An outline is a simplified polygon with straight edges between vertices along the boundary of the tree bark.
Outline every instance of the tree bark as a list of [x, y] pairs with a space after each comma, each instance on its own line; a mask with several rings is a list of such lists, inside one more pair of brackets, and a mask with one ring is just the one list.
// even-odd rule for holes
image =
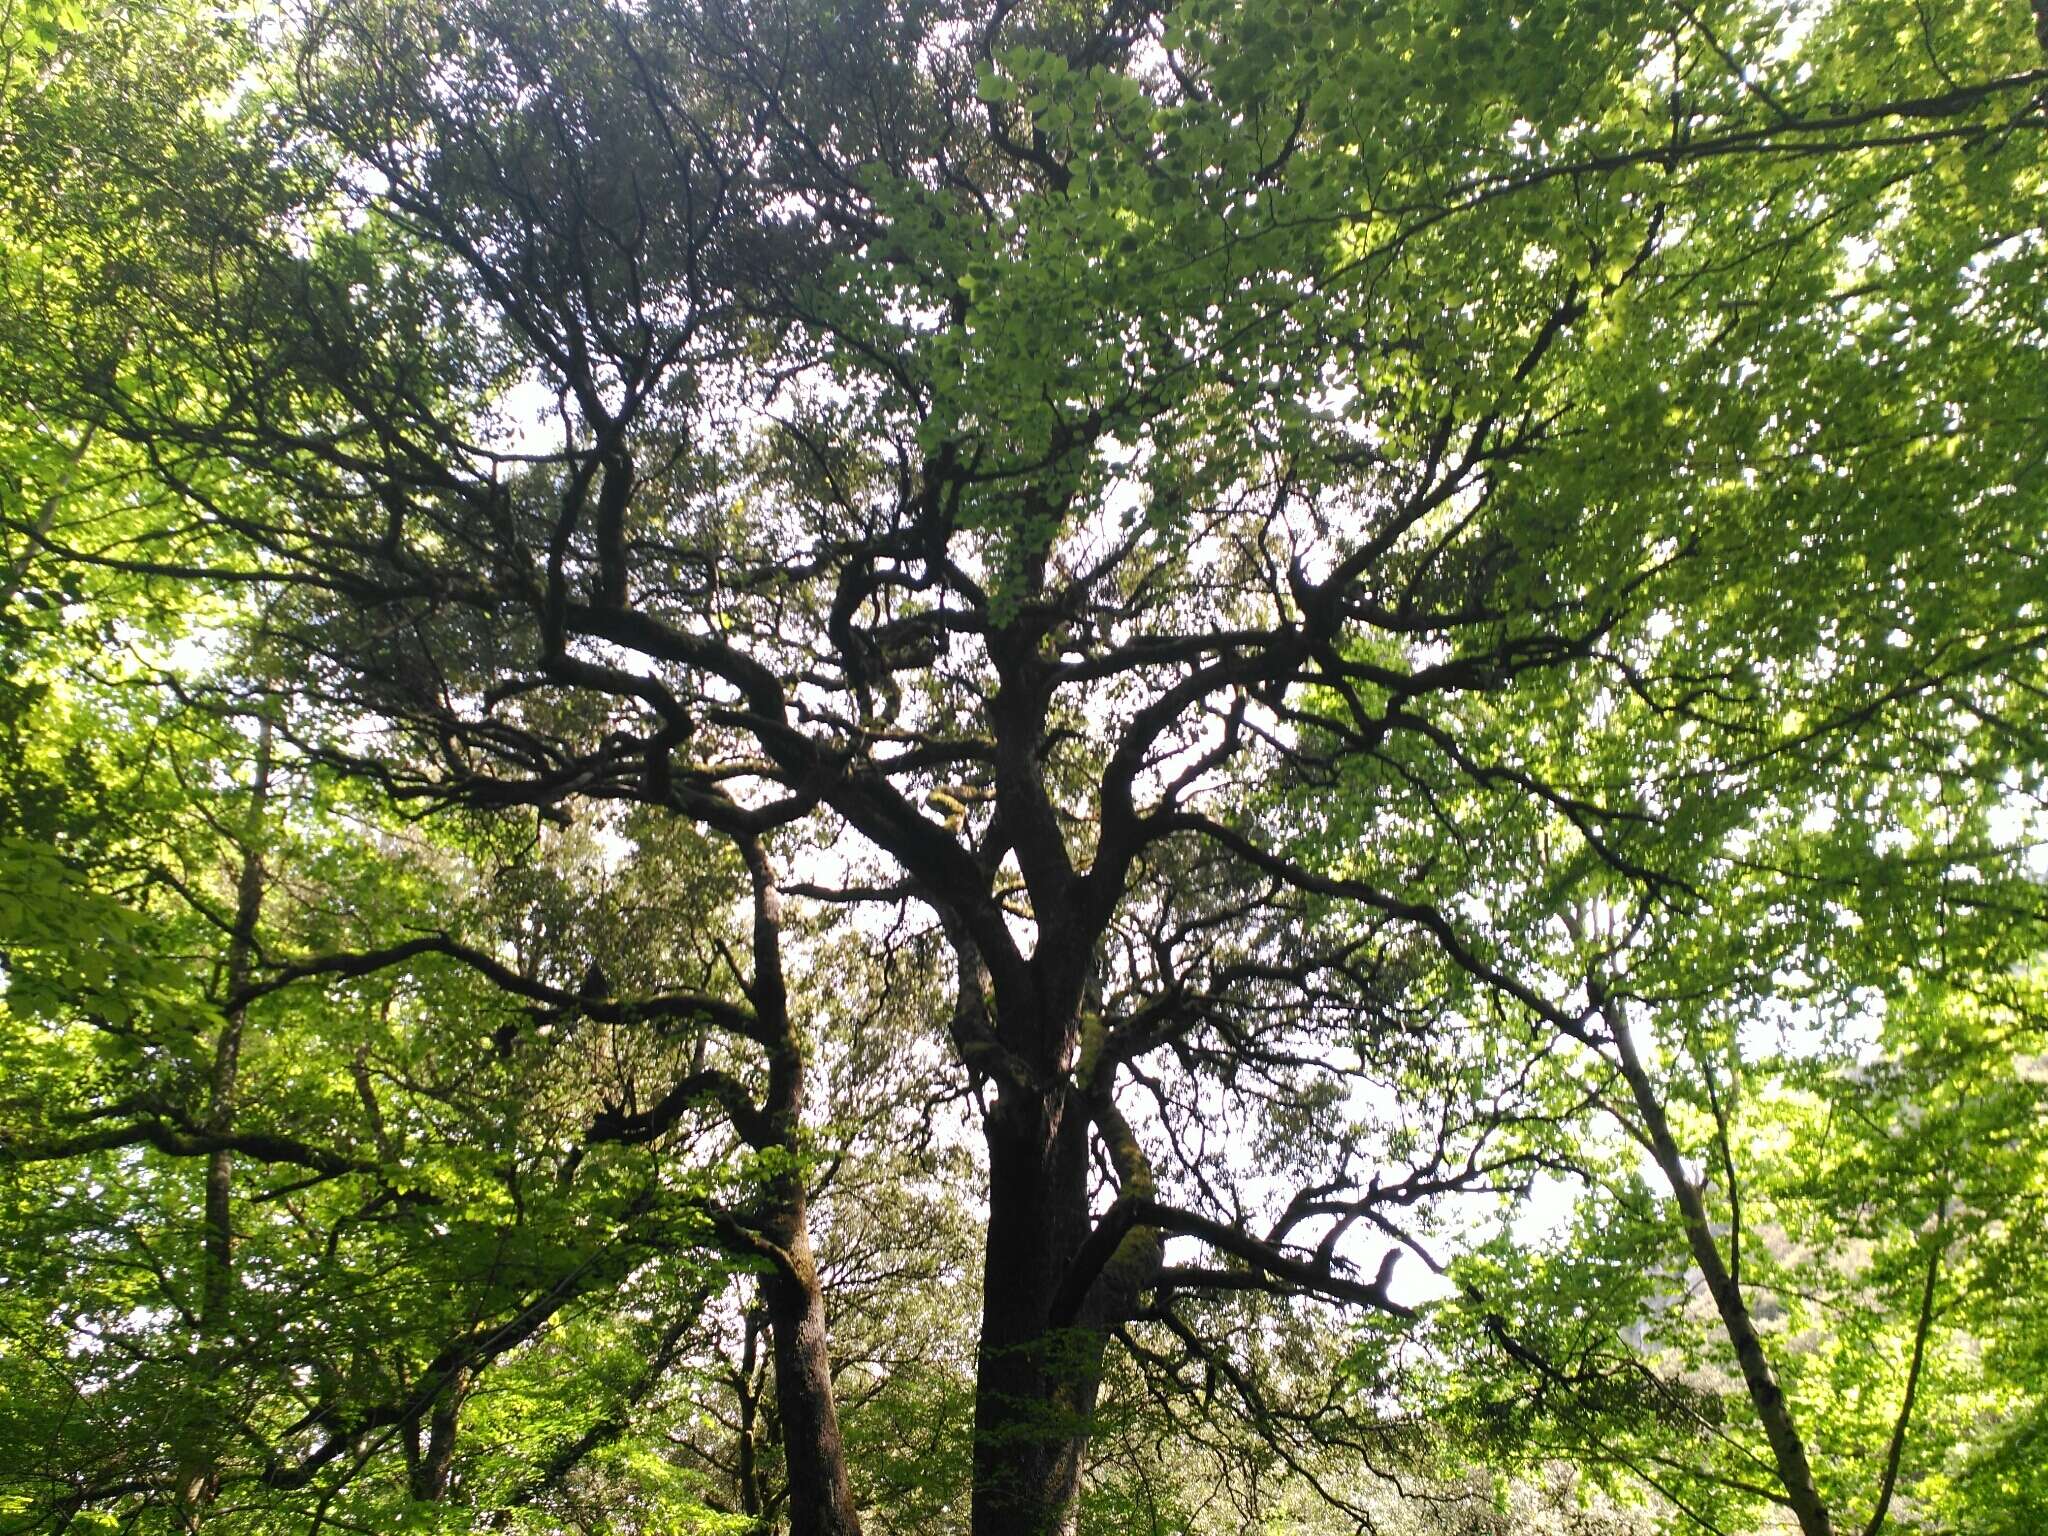
[[[197, 1313], [201, 1392], [212, 1391], [233, 1293], [233, 1156], [223, 1145], [208, 1154], [204, 1176], [200, 1298]], [[261, 912], [265, 875], [261, 838], [271, 785], [273, 729], [268, 717], [260, 725], [236, 883], [236, 907], [222, 972], [222, 996], [236, 1000], [244, 995], [256, 959], [256, 931]], [[225, 1009], [216, 1041], [203, 1129], [224, 1138], [234, 1127], [246, 1004], [237, 1001]], [[215, 1474], [212, 1451], [219, 1419], [209, 1400], [179, 1474], [177, 1494], [181, 1517], [187, 1529], [196, 1531], [214, 1494]]]
[[1831, 1536], [1831, 1517], [1814, 1484], [1807, 1451], [1773, 1371], [1739, 1285], [1728, 1270], [1712, 1231], [1701, 1188], [1687, 1176], [1676, 1140], [1639, 1055], [1622, 1005], [1595, 987], [1595, 999], [1615, 1041], [1620, 1067], [1642, 1121], [1651, 1151], [1678, 1204], [1688, 1245], [1722, 1320], [1724, 1330], [1735, 1351], [1749, 1397], [1763, 1427], [1787, 1501], [1804, 1536]]
[[417, 1501], [430, 1502], [445, 1499], [451, 1487], [461, 1407], [473, 1383], [473, 1373], [465, 1367], [454, 1372], [433, 1405], [429, 1418], [426, 1445], [409, 1469], [410, 1495]]
[[68, 453], [64, 469], [39, 506], [19, 556], [0, 579], [0, 617], [4, 617], [31, 571], [38, 548], [54, 526], [56, 515], [91, 445], [97, 429], [96, 424], [88, 424]]
[[[861, 1528], [846, 1466], [831, 1365], [826, 1308], [808, 1233], [807, 1201], [801, 1171], [792, 1167], [772, 1181], [754, 1226], [772, 1247], [772, 1265], [761, 1281], [761, 1298], [769, 1323], [777, 1401], [788, 1479], [791, 1536], [859, 1536]], [[780, 950], [782, 905], [773, 870], [758, 839], [740, 839], [740, 850], [750, 873], [754, 899], [752, 1001], [769, 1049], [769, 1076], [761, 1145], [796, 1156], [801, 1150], [806, 1075], [804, 1044], [790, 1016]]]
[[760, 1516], [763, 1508], [757, 1465], [760, 1401], [760, 1386], [757, 1357], [758, 1340], [767, 1322], [762, 1312], [750, 1307], [745, 1317], [742, 1362], [735, 1381], [739, 1403], [739, 1430], [736, 1479], [741, 1512], [751, 1518]]
[[1091, 1286], [1073, 1318], [1055, 1319], [1055, 1305], [1077, 1254], [1093, 1227], [1089, 1203], [1090, 1108], [1080, 1090], [1063, 1083], [1041, 1096], [1006, 1089], [985, 1123], [989, 1160], [989, 1205], [975, 1406], [972, 1536], [1071, 1536], [1077, 1519], [1081, 1476], [1109, 1338], [1108, 1321], [1130, 1288], [1104, 1276]]
[[836, 1408], [825, 1304], [808, 1238], [806, 1206], [800, 1192], [776, 1221], [778, 1242], [788, 1258], [763, 1277], [761, 1289], [772, 1341], [777, 1409], [784, 1444], [792, 1536], [858, 1536], [861, 1528], [849, 1480]]
[[1944, 1241], [1949, 1196], [1945, 1192], [1936, 1208], [1935, 1223], [1923, 1284], [1912, 1348], [1900, 1409], [1890, 1438], [1879, 1493], [1863, 1536], [1881, 1536], [1893, 1497], [1925, 1359], [1925, 1353], [1934, 1317], [1936, 1288], [1946, 1245]]

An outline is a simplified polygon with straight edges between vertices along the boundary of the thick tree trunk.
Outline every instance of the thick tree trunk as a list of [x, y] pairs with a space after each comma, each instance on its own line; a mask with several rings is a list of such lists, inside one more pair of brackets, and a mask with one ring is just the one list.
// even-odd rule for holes
[[977, 1364], [972, 1530], [975, 1536], [1067, 1536], [1074, 1528], [1081, 1472], [1107, 1337], [1097, 1309], [1088, 1309], [1068, 1327], [1054, 1327], [1051, 1306], [1075, 1253], [1090, 1229], [1088, 1194], [1089, 1124], [1085, 1106], [1076, 1094], [1061, 1088], [1033, 1103], [1007, 1092], [988, 1118], [989, 1196], [982, 1321]]
[[426, 1443], [409, 1465], [409, 1484], [411, 1495], [416, 1501], [435, 1502], [447, 1497], [453, 1482], [454, 1458], [462, 1404], [473, 1384], [473, 1374], [466, 1368], [455, 1371], [430, 1412]]
[[825, 1305], [807, 1233], [807, 1214], [800, 1192], [777, 1224], [776, 1239], [789, 1260], [764, 1275], [761, 1288], [772, 1341], [777, 1409], [783, 1437], [791, 1519], [791, 1536], [858, 1536], [861, 1529], [847, 1472], [836, 1408]]

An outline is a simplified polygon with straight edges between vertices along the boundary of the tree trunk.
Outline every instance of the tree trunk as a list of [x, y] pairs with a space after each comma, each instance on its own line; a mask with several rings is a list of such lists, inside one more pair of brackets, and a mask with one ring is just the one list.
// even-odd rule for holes
[[762, 1278], [761, 1289], [772, 1340], [777, 1406], [785, 1452], [792, 1536], [858, 1536], [861, 1528], [849, 1482], [837, 1414], [824, 1301], [807, 1233], [807, 1212], [799, 1191], [774, 1225], [773, 1235], [790, 1262], [778, 1265]]
[[454, 1372], [431, 1409], [426, 1445], [409, 1468], [410, 1494], [417, 1502], [438, 1502], [446, 1497], [452, 1485], [455, 1452], [461, 1407], [473, 1383], [472, 1373], [466, 1368]]
[[[197, 1314], [201, 1393], [221, 1390], [217, 1371], [233, 1296], [233, 1160], [230, 1152], [219, 1147], [208, 1154], [204, 1175], [200, 1297]], [[246, 987], [254, 966], [265, 876], [261, 837], [271, 787], [273, 730], [268, 717], [259, 726], [251, 792], [237, 874], [235, 915], [222, 971], [223, 995], [236, 998]], [[188, 1451], [178, 1471], [177, 1498], [181, 1519], [188, 1530], [197, 1531], [216, 1490], [213, 1450], [221, 1428], [219, 1407], [207, 1396]], [[234, 1127], [245, 1011], [239, 1004], [226, 1010], [216, 1039], [204, 1125], [209, 1132], [223, 1136]]]
[[[773, 1263], [761, 1281], [761, 1299], [769, 1321], [777, 1404], [787, 1470], [791, 1536], [859, 1536], [860, 1526], [847, 1472], [837, 1412], [825, 1305], [809, 1238], [807, 1202], [801, 1173], [791, 1171], [773, 1181], [756, 1228], [773, 1245]], [[801, 1150], [805, 1087], [805, 1045], [790, 1017], [780, 949], [782, 907], [774, 873], [758, 839], [740, 839], [754, 894], [754, 976], [749, 995], [770, 1045], [765, 1134], [755, 1145], [797, 1156]]]
[[751, 1306], [745, 1316], [742, 1360], [736, 1379], [736, 1389], [739, 1401], [739, 1429], [736, 1478], [741, 1513], [756, 1519], [763, 1510], [757, 1466], [761, 1385], [758, 1373], [757, 1351], [760, 1334], [766, 1326], [765, 1315]]
[[975, 1536], [1070, 1536], [1077, 1516], [1080, 1476], [1107, 1338], [1098, 1308], [1086, 1310], [1070, 1327], [1052, 1326], [1052, 1303], [1077, 1249], [1090, 1229], [1088, 1177], [1089, 1119], [1080, 1096], [1062, 1087], [1029, 1101], [1007, 1088], [988, 1118], [989, 1198], [982, 1319], [977, 1365], [972, 1530]]
[[1715, 1240], [1700, 1186], [1687, 1177], [1680, 1151], [1647, 1072], [1640, 1059], [1621, 1004], [1602, 998], [1599, 1005], [1616, 1043], [1621, 1069], [1644, 1125], [1653, 1156], [1677, 1200], [1688, 1245], [1734, 1349], [1750, 1397], [1772, 1451], [1780, 1481], [1803, 1536], [1831, 1536], [1831, 1517], [1815, 1486], [1806, 1449], [1769, 1362], [1738, 1282], [1732, 1277]]
[[0, 579], [0, 617], [4, 617], [31, 571], [38, 548], [54, 526], [56, 515], [91, 445], [97, 429], [95, 425], [87, 425], [68, 454], [64, 469], [40, 505], [26, 537], [21, 553]]

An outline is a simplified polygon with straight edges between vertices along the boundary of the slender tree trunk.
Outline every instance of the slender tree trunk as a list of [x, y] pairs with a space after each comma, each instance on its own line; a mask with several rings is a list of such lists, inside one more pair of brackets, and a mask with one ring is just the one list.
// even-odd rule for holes
[[57, 512], [70, 488], [95, 436], [96, 426], [88, 425], [68, 453], [66, 463], [56, 483], [41, 502], [20, 555], [0, 578], [0, 617], [4, 617], [31, 571], [38, 547], [54, 526]]
[[757, 1348], [766, 1317], [750, 1306], [746, 1315], [742, 1360], [736, 1383], [739, 1402], [739, 1431], [737, 1469], [738, 1496], [741, 1512], [748, 1517], [759, 1517], [763, 1508], [757, 1465], [761, 1387], [758, 1371]]
[[1925, 1274], [1907, 1376], [1904, 1385], [1900, 1409], [1889, 1442], [1880, 1490], [1863, 1536], [1880, 1536], [1887, 1518], [1899, 1474], [1903, 1452], [1912, 1417], [1934, 1316], [1936, 1288], [1946, 1247], [1945, 1235], [1949, 1196], [1944, 1192], [1936, 1208], [1935, 1223]]
[[[217, 1390], [217, 1367], [233, 1296], [233, 1156], [223, 1148], [208, 1153], [204, 1178], [200, 1300], [197, 1315], [201, 1365], [200, 1391]], [[254, 966], [265, 875], [261, 838], [271, 784], [273, 731], [267, 718], [259, 727], [250, 799], [237, 878], [235, 913], [223, 970], [223, 994], [235, 998], [245, 990]], [[211, 1134], [224, 1135], [234, 1127], [245, 1009], [236, 1005], [225, 1012], [216, 1041], [204, 1126]], [[214, 1474], [212, 1446], [219, 1428], [218, 1414], [210, 1408], [204, 1413], [179, 1476], [178, 1503], [186, 1528], [196, 1531], [213, 1494]]]
[[[808, 1209], [801, 1173], [793, 1171], [778, 1176], [756, 1221], [757, 1229], [776, 1249], [773, 1265], [761, 1281], [761, 1298], [769, 1323], [778, 1411], [788, 1478], [791, 1536], [858, 1536], [861, 1529], [846, 1467], [831, 1366], [826, 1308], [808, 1233]], [[795, 1156], [801, 1149], [806, 1074], [804, 1045], [789, 1014], [780, 950], [782, 903], [770, 864], [758, 841], [746, 840], [740, 844], [754, 890], [754, 978], [750, 998], [770, 1042], [765, 1144]]]
[[1647, 1134], [1652, 1154], [1678, 1202], [1687, 1242], [1734, 1349], [1747, 1390], [1771, 1448], [1780, 1481], [1803, 1536], [1831, 1536], [1831, 1517], [1814, 1484], [1807, 1451], [1768, 1359], [1738, 1282], [1730, 1273], [1714, 1237], [1701, 1187], [1687, 1176], [1681, 1154], [1651, 1080], [1639, 1056], [1623, 1007], [1616, 1001], [1602, 997], [1599, 1005], [1616, 1043], [1621, 1069]]

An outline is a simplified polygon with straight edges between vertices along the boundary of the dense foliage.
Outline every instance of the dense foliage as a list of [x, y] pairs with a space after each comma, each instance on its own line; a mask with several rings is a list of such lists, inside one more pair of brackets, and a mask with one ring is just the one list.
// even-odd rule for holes
[[10, 0], [0, 27], [0, 1531], [1062, 1532], [2030, 1532], [2048, 1519], [2048, 1025], [2041, 701], [2048, 696], [2048, 8], [1643, 0], [1414, 5], [1376, 0], [341, 0], [218, 10], [174, 0]]

